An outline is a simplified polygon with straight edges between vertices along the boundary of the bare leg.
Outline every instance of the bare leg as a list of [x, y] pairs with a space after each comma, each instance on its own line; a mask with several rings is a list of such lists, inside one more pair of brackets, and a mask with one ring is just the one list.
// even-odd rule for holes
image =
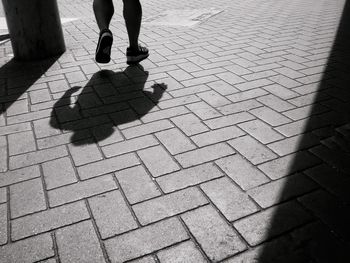
[[130, 48], [134, 49], [138, 49], [138, 39], [140, 32], [141, 23], [142, 17], [142, 8], [140, 3], [139, 0], [123, 0], [124, 5], [123, 14], [125, 21], [126, 26], [129, 39]]
[[100, 30], [107, 29], [109, 28], [109, 25], [111, 20], [114, 13], [114, 8], [113, 1], [111, 0], [94, 0], [93, 4], [93, 8], [95, 16], [98, 26]]

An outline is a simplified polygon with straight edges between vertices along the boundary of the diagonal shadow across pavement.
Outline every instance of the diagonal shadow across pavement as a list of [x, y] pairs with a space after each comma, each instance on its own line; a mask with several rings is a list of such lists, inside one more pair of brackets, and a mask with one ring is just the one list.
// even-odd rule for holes
[[[261, 226], [266, 228], [258, 234], [262, 238], [257, 242], [268, 241], [255, 251], [255, 262], [350, 262], [350, 257], [348, 252], [350, 239], [350, 229], [349, 225], [350, 217], [350, 98], [349, 84], [350, 80], [350, 1], [346, 1], [334, 43], [317, 90], [313, 106], [304, 126], [304, 133], [301, 138], [293, 159], [287, 167], [277, 161], [269, 163], [261, 167], [270, 175], [287, 176], [281, 189], [276, 206], [269, 207], [260, 219]], [[328, 111], [321, 114], [317, 111], [320, 105], [327, 107]], [[311, 139], [310, 135], [318, 137], [316, 142], [310, 143]], [[283, 235], [284, 231], [292, 230], [289, 235]], [[277, 171], [273, 172], [274, 164]], [[253, 232], [261, 228], [257, 227]]]

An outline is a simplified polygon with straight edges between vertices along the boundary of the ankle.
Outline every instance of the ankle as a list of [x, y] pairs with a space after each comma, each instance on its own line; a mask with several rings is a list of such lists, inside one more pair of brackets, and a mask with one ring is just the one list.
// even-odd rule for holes
[[130, 50], [135, 51], [139, 50], [139, 45], [137, 44], [135, 45], [131, 45], [127, 48]]

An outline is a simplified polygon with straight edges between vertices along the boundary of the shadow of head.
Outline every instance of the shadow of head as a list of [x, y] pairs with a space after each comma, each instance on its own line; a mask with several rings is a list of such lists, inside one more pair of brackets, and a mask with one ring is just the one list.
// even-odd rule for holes
[[65, 131], [72, 132], [71, 143], [77, 145], [90, 144], [103, 141], [110, 137], [116, 130], [125, 124], [137, 121], [140, 122], [140, 118], [145, 115], [157, 105], [167, 87], [165, 84], [155, 84], [149, 83], [151, 87], [147, 87], [148, 72], [139, 65], [137, 66], [129, 66], [124, 71], [116, 72], [109, 70], [102, 70], [95, 73], [84, 87], [76, 86], [67, 90], [59, 100], [55, 103], [51, 114], [50, 125], [55, 128]]

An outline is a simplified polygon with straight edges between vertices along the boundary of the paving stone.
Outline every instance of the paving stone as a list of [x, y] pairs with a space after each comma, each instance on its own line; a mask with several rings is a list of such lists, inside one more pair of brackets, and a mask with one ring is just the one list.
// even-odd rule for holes
[[300, 72], [286, 67], [282, 67], [282, 68], [275, 69], [275, 71], [283, 75], [293, 79], [298, 78], [305, 76], [304, 74], [300, 73]]
[[111, 118], [118, 129], [124, 129], [136, 126], [141, 124], [141, 122], [139, 119], [139, 118], [134, 111], [130, 109], [125, 109], [127, 110], [124, 110], [116, 112], [112, 112], [110, 115]]
[[62, 146], [58, 146], [58, 147], [51, 148], [23, 154], [10, 157], [9, 161], [9, 165], [10, 169], [14, 169], [21, 168], [27, 166], [38, 164], [55, 159], [68, 155], [66, 148], [66, 147]]
[[234, 114], [220, 117], [205, 121], [204, 122], [206, 125], [212, 129], [216, 129], [221, 128], [228, 126], [235, 125], [235, 124], [247, 121], [254, 119], [254, 116], [246, 112], [242, 112], [240, 113]]
[[147, 135], [142, 137], [126, 140], [121, 142], [119, 142], [102, 147], [103, 152], [108, 158], [113, 156], [131, 152], [152, 146], [154, 146], [158, 144], [157, 140], [151, 135]]
[[36, 149], [35, 140], [34, 135], [32, 131], [25, 131], [27, 132], [22, 132], [8, 135], [9, 155], [13, 155], [26, 153], [28, 152], [35, 151]]
[[193, 77], [192, 75], [183, 70], [179, 69], [177, 70], [176, 70], [168, 72], [169, 75], [178, 81], [184, 81], [182, 80], [192, 79]]
[[290, 238], [282, 236], [254, 247], [232, 258], [222, 261], [225, 263], [232, 263], [253, 262], [259, 260], [259, 262], [286, 262], [290, 263], [295, 262], [307, 262], [311, 259], [302, 252], [297, 246]]
[[213, 144], [231, 139], [245, 135], [245, 133], [241, 130], [235, 126], [230, 126], [232, 127], [227, 127], [215, 130], [216, 131], [211, 131], [207, 132], [197, 135], [191, 137], [191, 138], [198, 147], [201, 147]]
[[262, 185], [248, 191], [247, 192], [261, 207], [266, 208], [284, 201], [311, 191], [317, 187], [315, 183], [303, 175], [301, 174], [296, 174]]
[[169, 92], [170, 95], [174, 97], [178, 97], [185, 96], [193, 94], [198, 94], [196, 93], [207, 91], [211, 89], [208, 86], [204, 85], [196, 85], [198, 86], [186, 87], [185, 88], [172, 91]]
[[246, 246], [230, 225], [228, 225], [212, 207], [206, 206], [187, 213], [181, 216], [187, 226], [210, 260], [215, 262], [238, 253], [246, 249]]
[[158, 105], [161, 109], [165, 109], [179, 106], [184, 105], [191, 103], [194, 103], [200, 101], [200, 97], [199, 99], [196, 95], [187, 95], [189, 96], [184, 96], [176, 98], [165, 100], [162, 101], [158, 103]]
[[270, 125], [273, 126], [277, 126], [285, 124], [291, 122], [291, 120], [283, 115], [267, 107], [262, 107], [260, 108], [251, 110], [250, 112], [258, 118]]
[[[228, 83], [232, 85], [239, 83], [245, 82], [244, 81], [244, 79], [235, 74], [231, 72], [227, 72], [223, 73], [217, 74], [217, 78], [218, 77], [222, 80], [223, 80]], [[237, 85], [236, 86], [237, 88]]]
[[66, 158], [63, 158], [47, 162], [42, 164], [44, 178], [46, 185], [46, 189], [49, 190], [58, 187], [73, 183], [77, 181], [77, 178], [72, 164], [69, 158], [65, 157]]
[[207, 262], [201, 253], [196, 247], [193, 242], [189, 241], [185, 241], [187, 242], [180, 243], [180, 244], [170, 248], [162, 250], [161, 251], [157, 253], [157, 255], [161, 263], [165, 262], [174, 263], [188, 263], [195, 262], [202, 263]]
[[328, 110], [327, 108], [319, 104], [313, 104], [315, 105], [310, 105], [302, 107], [299, 107], [295, 109], [284, 112], [283, 111], [283, 115], [287, 116], [287, 117], [296, 121], [297, 120], [298, 120], [312, 116], [318, 114], [325, 112]]
[[181, 83], [183, 86], [188, 87], [203, 84], [209, 83], [213, 81], [219, 80], [218, 77], [211, 75], [213, 76], [207, 76], [195, 78], [183, 81]]
[[178, 214], [182, 213], [186, 211], [203, 205], [208, 202], [200, 191], [196, 188], [189, 188], [183, 190], [172, 193], [135, 205], [132, 207], [137, 217], [142, 225], [146, 225], [153, 222]]
[[235, 85], [235, 87], [241, 91], [246, 91], [251, 89], [255, 89], [261, 87], [271, 84], [273, 83], [270, 80], [266, 79], [257, 79], [259, 80], [255, 80]]
[[244, 78], [250, 81], [266, 78], [272, 76], [277, 75], [277, 73], [275, 71], [271, 70], [264, 70], [266, 71], [261, 71], [249, 74], [243, 76]]
[[52, 93], [63, 92], [64, 92], [69, 89], [69, 85], [66, 80], [54, 80], [56, 81], [52, 81], [48, 82], [49, 88]]
[[12, 116], [17, 115], [24, 114], [29, 112], [28, 99], [22, 99], [14, 101], [11, 105], [10, 103], [9, 107], [6, 110], [7, 116]]
[[234, 87], [234, 86], [227, 83], [221, 80], [213, 82], [206, 84], [210, 87], [217, 92], [224, 96], [227, 95], [240, 91]]
[[86, 139], [91, 137], [91, 133], [87, 130], [80, 130], [76, 132], [70, 132], [62, 134], [52, 136], [37, 140], [37, 144], [39, 149], [44, 149], [51, 148], [56, 146], [63, 145], [73, 142], [75, 143], [81, 140]]
[[286, 100], [299, 96], [299, 94], [293, 91], [278, 84], [270, 84], [272, 85], [264, 86], [264, 89], [271, 93], [272, 94], [282, 99]]
[[175, 117], [171, 119], [177, 127], [181, 129], [187, 136], [189, 136], [204, 132], [209, 130], [201, 121], [199, 118], [192, 114], [186, 114], [188, 115], [178, 116], [180, 117]]
[[105, 175], [88, 180], [82, 181], [69, 185], [63, 187], [57, 188], [48, 192], [49, 202], [51, 207], [57, 206], [63, 204], [74, 201], [89, 197], [95, 195], [115, 189], [118, 189], [111, 175]]
[[240, 92], [227, 96], [227, 98], [233, 102], [238, 102], [242, 101], [256, 98], [267, 94], [268, 93], [264, 90], [260, 88], [255, 88], [257, 89], [252, 89], [247, 91], [241, 92]]
[[310, 83], [312, 84], [304, 85], [303, 85], [299, 87], [293, 89], [293, 91], [294, 91], [302, 95], [305, 95], [311, 93], [316, 92], [322, 89], [327, 88], [331, 88], [326, 86], [320, 86], [320, 84], [318, 83]]
[[178, 219], [174, 218], [161, 221], [155, 224], [135, 230], [105, 241], [105, 245], [108, 255], [112, 262], [122, 262], [148, 254], [181, 241], [188, 239], [187, 233]]
[[7, 171], [8, 167], [7, 161], [8, 157], [8, 149], [7, 151], [8, 144], [5, 136], [0, 136], [0, 172], [3, 172]]
[[246, 122], [238, 125], [239, 127], [248, 133], [259, 141], [264, 144], [270, 143], [284, 138], [284, 137], [272, 129], [270, 126], [259, 120], [251, 120], [253, 121]]
[[23, 182], [10, 186], [10, 198], [11, 218], [14, 218], [46, 209], [46, 205], [43, 187], [42, 182], [40, 178], [27, 181]]
[[201, 119], [204, 120], [213, 118], [218, 117], [222, 116], [221, 115], [218, 111], [206, 103], [204, 102], [199, 102], [195, 103], [187, 105], [185, 106], [188, 108]]
[[27, 180], [38, 177], [40, 177], [40, 173], [39, 166], [29, 166], [31, 167], [27, 167], [20, 169], [11, 171], [3, 172], [5, 173], [0, 173], [0, 187], [9, 185]]
[[189, 186], [196, 185], [209, 180], [223, 176], [222, 172], [213, 164], [209, 163], [186, 169], [157, 178], [157, 182], [165, 193], [173, 192], [173, 191], [185, 188]]
[[[110, 123], [106, 123], [108, 124], [98, 126], [93, 128], [92, 133], [97, 143], [100, 147], [123, 141], [124, 139], [121, 133], [118, 129], [118, 128], [114, 126], [113, 125], [112, 129]], [[111, 134], [108, 136], [106, 136], [106, 130], [111, 130]]]
[[226, 218], [230, 221], [234, 221], [240, 218], [255, 212], [259, 210], [257, 206], [250, 200], [247, 194], [246, 194], [236, 186], [227, 178], [221, 178], [216, 180], [201, 184], [201, 187], [215, 205]]
[[31, 129], [30, 123], [19, 123], [21, 124], [8, 125], [1, 127], [0, 128], [0, 135], [6, 135], [14, 133], [26, 131], [30, 131]]
[[152, 176], [157, 177], [165, 174], [168, 173], [176, 171], [180, 169], [179, 165], [175, 162], [169, 154], [160, 146], [155, 146], [150, 148], [138, 151], [138, 154], [145, 165], [152, 175]]
[[299, 201], [318, 218], [327, 225], [338, 235], [348, 242], [350, 229], [348, 225], [349, 215], [349, 209], [347, 205], [338, 200], [327, 192], [323, 190], [319, 190], [299, 198]]
[[128, 139], [145, 135], [153, 133], [174, 127], [169, 121], [170, 120], [162, 120], [154, 122], [140, 125], [122, 130], [123, 135]]
[[4, 186], [3, 188], [0, 188], [0, 203], [5, 203], [7, 200], [7, 190]]
[[314, 166], [320, 163], [320, 160], [312, 155], [305, 151], [300, 152], [284, 156], [265, 163], [258, 166], [258, 168], [264, 172], [268, 177], [274, 180], [281, 178], [288, 175]]
[[67, 80], [70, 84], [73, 83], [83, 81], [87, 80], [86, 79], [85, 75], [81, 72], [79, 71], [74, 72], [66, 73], [65, 75], [67, 79]]
[[42, 138], [55, 135], [60, 134], [60, 130], [57, 129], [52, 127], [51, 124], [51, 118], [45, 118], [39, 120], [33, 121], [34, 126], [34, 130], [36, 138]]
[[195, 149], [196, 147], [188, 138], [177, 129], [171, 129], [161, 132], [157, 133], [156, 136], [167, 149], [170, 153], [174, 155], [180, 153]]
[[175, 156], [175, 159], [180, 163], [182, 167], [186, 168], [192, 166], [199, 165], [199, 164], [211, 161], [230, 155], [234, 154], [234, 151], [228, 146], [224, 143], [221, 143], [209, 146], [208, 146], [195, 150], [180, 154]]
[[285, 124], [275, 128], [277, 131], [287, 137], [290, 137], [304, 133], [310, 124], [310, 118], [306, 118], [301, 120], [295, 121], [291, 123]]
[[91, 140], [87, 140], [85, 145], [79, 145], [69, 144], [68, 147], [69, 151], [76, 166], [78, 166], [86, 164], [103, 159], [102, 155], [99, 150], [96, 144]]
[[324, 92], [321, 93], [320, 91], [312, 93], [288, 100], [290, 103], [298, 107], [301, 107], [313, 104], [317, 102], [323, 100], [331, 98], [329, 96], [329, 95]]
[[51, 99], [50, 93], [48, 89], [39, 89], [41, 90], [37, 90], [29, 92], [29, 93], [31, 104], [34, 104], [47, 101], [50, 101]]
[[86, 179], [113, 172], [124, 169], [129, 167], [134, 166], [140, 163], [138, 159], [135, 154], [126, 154], [124, 155], [123, 155], [107, 159], [79, 167], [78, 170], [79, 175], [82, 179]]
[[310, 151], [326, 163], [344, 173], [349, 173], [350, 171], [349, 157], [349, 153], [341, 150], [341, 148], [336, 146], [335, 148], [329, 148], [325, 146], [321, 145], [320, 145], [313, 147]]
[[231, 72], [240, 76], [243, 75], [251, 73], [252, 72], [244, 67], [242, 67], [238, 65], [232, 65], [225, 67], [225, 68]]
[[218, 109], [222, 114], [226, 115], [240, 112], [249, 111], [249, 110], [263, 106], [263, 105], [254, 99], [250, 100], [248, 100], [239, 102], [232, 104], [223, 106], [218, 108]]
[[285, 76], [281, 75], [277, 75], [277, 76], [270, 77], [269, 79], [275, 82], [276, 83], [281, 85], [287, 88], [293, 88], [301, 85], [301, 83], [294, 80]]
[[257, 98], [258, 101], [267, 106], [279, 112], [281, 112], [293, 109], [295, 108], [295, 106], [271, 94], [261, 97]]
[[340, 197], [340, 198], [348, 203], [350, 200], [350, 194], [348, 190], [350, 185], [350, 180], [346, 174], [341, 172], [335, 168], [331, 167], [324, 163], [321, 164], [321, 165], [311, 168], [303, 172], [310, 177], [325, 189], [336, 196]]
[[137, 224], [133, 217], [120, 192], [118, 191], [115, 191], [103, 194], [93, 197], [89, 199], [89, 203], [98, 228], [102, 238], [104, 239], [112, 236], [126, 232], [133, 229], [137, 228]]
[[244, 190], [246, 190], [260, 185], [265, 183], [270, 180], [260, 171], [250, 163], [240, 156], [236, 154], [237, 155], [226, 157], [227, 158], [222, 158], [216, 161], [219, 167], [240, 186]]
[[178, 106], [180, 107], [176, 107], [168, 109], [156, 111], [149, 113], [141, 118], [142, 121], [146, 123], [163, 119], [171, 118], [172, 117], [189, 113], [189, 111], [183, 106]]
[[[6, 244], [8, 239], [7, 232], [8, 227], [7, 223], [8, 219], [7, 204], [0, 204], [0, 246], [2, 245]], [[1, 247], [0, 247], [0, 251], [1, 251]]]
[[226, 98], [218, 93], [214, 91], [205, 91], [207, 92], [198, 93], [197, 96], [199, 97], [210, 105], [215, 108], [217, 107], [226, 105], [231, 103], [231, 101]]
[[253, 246], [257, 245], [275, 236], [279, 235], [307, 222], [310, 221], [311, 217], [300, 205], [294, 202], [288, 202], [268, 209], [253, 215], [247, 217], [237, 221], [233, 225], [240, 233], [249, 244]]
[[25, 113], [19, 115], [11, 116], [7, 118], [7, 122], [9, 125], [14, 124], [25, 122], [33, 121], [44, 118], [50, 117], [51, 113], [51, 109], [46, 109], [48, 110], [42, 110], [33, 112]]
[[5, 116], [4, 115], [0, 115], [0, 126], [5, 126], [6, 122], [5, 120]]
[[45, 234], [33, 237], [20, 241], [9, 244], [4, 246], [0, 246], [0, 251], [2, 262], [7, 263], [19, 262], [28, 263], [35, 262], [39, 260], [54, 256], [55, 253], [53, 247], [53, 242], [50, 234]]
[[150, 177], [142, 166], [136, 166], [138, 167], [129, 168], [122, 171], [116, 173], [116, 176], [129, 202], [132, 204], [146, 200], [160, 195], [161, 193]]
[[98, 239], [93, 226], [90, 221], [86, 221], [81, 223], [76, 224], [60, 229], [56, 231], [56, 240], [58, 248], [60, 254], [60, 258], [61, 262], [106, 262], [103, 255]]
[[72, 224], [89, 218], [89, 215], [84, 202], [82, 201], [54, 208], [16, 219], [11, 221], [11, 236], [13, 240], [17, 240], [26, 237], [39, 234], [40, 233], [59, 228], [63, 226]]
[[280, 141], [269, 144], [267, 146], [279, 155], [282, 156], [308, 148], [318, 144], [319, 142], [318, 138], [310, 133], [306, 133], [306, 134], [294, 136], [294, 137], [287, 138]]

